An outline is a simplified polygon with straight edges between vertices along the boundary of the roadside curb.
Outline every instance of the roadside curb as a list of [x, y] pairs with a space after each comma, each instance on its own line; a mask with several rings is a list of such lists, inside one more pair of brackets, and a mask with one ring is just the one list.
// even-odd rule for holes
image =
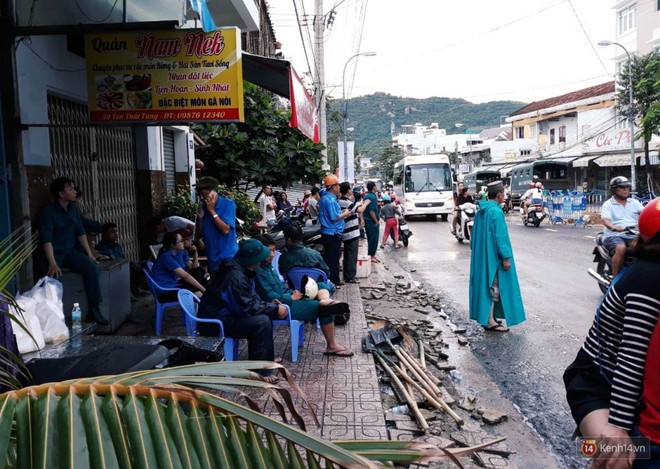
[[[386, 311], [380, 301], [363, 300], [365, 311], [378, 308], [378, 314], [385, 316], [389, 315], [393, 319], [404, 314], [412, 321], [418, 319], [429, 319], [440, 329], [443, 340], [448, 346], [444, 351], [449, 357], [446, 363], [456, 367], [455, 371], [447, 375], [443, 380], [458, 393], [458, 402], [469, 396], [474, 397], [478, 407], [494, 409], [507, 415], [507, 420], [494, 426], [484, 425], [477, 420], [468, 421], [474, 425], [481, 426], [482, 430], [494, 436], [506, 436], [508, 450], [516, 452], [508, 458], [506, 467], [540, 467], [549, 468], [560, 467], [558, 461], [535, 430], [529, 425], [517, 406], [509, 401], [497, 384], [491, 379], [486, 370], [470, 348], [469, 342], [460, 329], [450, 322], [443, 310], [425, 314], [414, 312], [405, 314], [398, 305], [392, 305], [391, 311]], [[405, 271], [388, 253], [392, 250], [388, 246], [385, 250], [379, 249], [378, 255], [383, 263], [373, 265], [371, 277], [361, 280], [360, 287], [366, 289], [385, 284], [395, 285], [400, 281], [414, 288], [424, 287], [415, 279], [414, 272]], [[441, 292], [434, 295], [441, 300]], [[378, 305], [370, 308], [371, 302]]]

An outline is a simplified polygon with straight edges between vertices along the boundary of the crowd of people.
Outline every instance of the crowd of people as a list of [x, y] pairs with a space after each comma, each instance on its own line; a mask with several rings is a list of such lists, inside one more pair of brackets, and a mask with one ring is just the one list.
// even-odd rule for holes
[[[293, 207], [285, 192], [276, 193], [266, 184], [257, 200], [266, 225], [274, 226], [278, 213], [289, 219], [296, 209], [306, 214], [310, 224], [319, 224], [324, 254], [304, 246], [302, 225], [292, 221], [282, 229], [286, 245], [276, 264], [276, 241], [268, 234], [238, 241], [236, 230], [236, 203], [217, 194], [218, 182], [210, 176], [198, 179], [196, 190], [200, 204], [195, 222], [174, 216], [152, 223], [155, 237], [162, 242], [162, 249], [150, 270], [161, 286], [189, 289], [201, 297], [198, 317], [222, 319], [227, 336], [248, 339], [248, 356], [255, 360], [275, 360], [271, 320], [291, 315], [294, 320], [320, 322], [328, 356], [350, 357], [354, 353], [335, 338], [335, 316], [348, 314], [348, 304], [332, 300], [332, 293], [346, 283], [356, 282], [359, 239], [366, 236], [370, 262], [379, 263], [377, 252], [393, 234], [395, 248], [399, 247], [398, 224], [404, 214], [395, 194], [384, 194], [379, 202], [375, 182], [369, 181], [364, 192], [330, 174], [323, 179], [322, 187], [306, 191], [301, 205]], [[660, 353], [660, 291], [657, 286], [660, 257], [660, 199], [653, 200], [645, 207], [630, 197], [631, 183], [620, 175], [610, 180], [611, 197], [603, 205], [604, 244], [613, 257], [611, 284], [598, 309], [583, 346], [564, 374], [568, 403], [580, 433], [604, 443], [627, 442], [636, 435], [650, 438], [652, 460], [657, 463], [660, 450]], [[488, 184], [474, 219], [469, 286], [469, 316], [489, 332], [506, 332], [526, 319], [516, 271], [516, 265], [502, 206], [506, 201], [506, 187], [500, 180]], [[58, 276], [63, 266], [82, 273], [89, 302], [88, 320], [103, 323], [97, 259], [124, 259], [117, 225], [86, 219], [76, 205], [78, 194], [73, 180], [59, 177], [50, 184], [54, 202], [43, 209], [39, 221], [40, 240], [47, 263], [47, 275]], [[328, 282], [309, 280], [301, 292], [282, 282], [282, 274], [296, 267], [317, 268], [327, 274]], [[656, 467], [635, 459], [634, 451], [620, 450], [615, 464], [611, 454], [596, 457], [595, 467]], [[460, 182], [454, 197], [454, 206], [475, 201]], [[207, 336], [219, 333], [212, 324], [199, 324], [199, 332]], [[198, 244], [192, 240], [201, 241], [208, 262], [205, 269], [200, 265]], [[87, 235], [99, 231], [102, 237], [92, 250]], [[529, 198], [542, 188], [533, 182]], [[278, 378], [264, 371], [264, 379], [273, 382]], [[380, 219], [385, 221], [382, 239], [380, 235]], [[636, 260], [625, 266], [631, 253]], [[638, 225], [639, 234], [629, 229]]]

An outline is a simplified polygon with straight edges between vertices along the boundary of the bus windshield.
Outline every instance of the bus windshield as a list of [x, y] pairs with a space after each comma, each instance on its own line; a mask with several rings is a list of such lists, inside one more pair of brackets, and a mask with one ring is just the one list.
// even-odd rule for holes
[[427, 164], [417, 164], [406, 166], [405, 188], [406, 192], [434, 192], [438, 191], [451, 190], [451, 177], [449, 165], [445, 163], [431, 163]]

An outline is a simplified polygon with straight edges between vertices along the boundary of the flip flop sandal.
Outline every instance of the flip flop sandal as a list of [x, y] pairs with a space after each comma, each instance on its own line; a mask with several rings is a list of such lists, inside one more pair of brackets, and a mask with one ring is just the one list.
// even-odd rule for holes
[[354, 352], [351, 351], [347, 349], [340, 349], [342, 350], [330, 351], [326, 351], [322, 354], [326, 356], [347, 357], [345, 358], [354, 356]]
[[509, 332], [509, 328], [508, 328], [501, 324], [495, 324], [497, 325], [487, 326], [483, 326], [485, 331], [496, 332], [504, 333]]

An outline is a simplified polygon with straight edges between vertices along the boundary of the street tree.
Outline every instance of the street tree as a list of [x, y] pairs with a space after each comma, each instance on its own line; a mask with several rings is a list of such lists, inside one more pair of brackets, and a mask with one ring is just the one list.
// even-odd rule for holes
[[660, 55], [656, 52], [650, 57], [645, 67], [645, 73], [646, 77], [641, 80], [638, 86], [643, 89], [649, 90], [649, 96], [651, 103], [648, 109], [642, 117], [641, 122], [642, 128], [653, 134], [660, 135]]
[[[656, 51], [646, 55], [633, 57], [630, 70], [627, 63], [622, 68], [618, 83], [617, 102], [617, 108], [621, 115], [628, 119], [633, 118], [640, 125], [639, 132], [630, 138], [642, 138], [646, 165], [647, 181], [651, 180], [652, 173], [649, 163], [649, 143], [653, 134], [660, 128], [660, 117], [656, 118], [652, 117], [658, 113], [658, 101], [660, 97], [660, 90], [658, 84], [658, 72], [660, 57], [660, 53]], [[629, 84], [632, 80], [633, 87], [633, 103], [630, 103]], [[646, 186], [646, 180], [643, 185]]]
[[394, 179], [394, 164], [404, 157], [404, 151], [399, 147], [388, 147], [383, 149], [377, 159], [376, 168], [381, 172], [383, 180], [388, 181]]
[[297, 129], [289, 126], [289, 112], [277, 109], [271, 96], [263, 90], [245, 81], [244, 84], [245, 123], [204, 124], [194, 126], [194, 130], [206, 142], [206, 147], [200, 150], [200, 159], [205, 163], [206, 173], [215, 177], [228, 188], [241, 188], [245, 190], [265, 184], [275, 183], [285, 189], [295, 182], [316, 183], [322, 178], [322, 145], [314, 143]]

